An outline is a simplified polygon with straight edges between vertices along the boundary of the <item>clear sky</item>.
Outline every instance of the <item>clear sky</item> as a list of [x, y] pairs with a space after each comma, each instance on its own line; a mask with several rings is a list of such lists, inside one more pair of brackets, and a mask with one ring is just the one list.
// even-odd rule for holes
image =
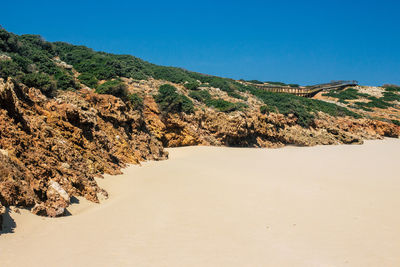
[[207, 0], [197, 1], [126, 1], [116, 0], [78, 1], [74, 0], [64, 1], [22, 1], [6, 0], [1, 3], [0, 23], [6, 30], [19, 34], [30, 33], [42, 35], [47, 41], [64, 41], [75, 44], [82, 44], [97, 50], [115, 53], [131, 54], [153, 63], [164, 65], [181, 67], [198, 72], [239, 79], [256, 79], [266, 81], [282, 81], [290, 83], [311, 84], [341, 79], [355, 79], [365, 85], [379, 85], [383, 83], [400, 83], [400, 0], [349, 0], [257, 1], [253, 0], [241, 1], [211, 1]]

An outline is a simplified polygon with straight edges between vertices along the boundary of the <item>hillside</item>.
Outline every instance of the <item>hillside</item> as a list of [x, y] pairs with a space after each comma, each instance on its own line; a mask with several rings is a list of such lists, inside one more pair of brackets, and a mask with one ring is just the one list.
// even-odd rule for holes
[[397, 86], [348, 88], [342, 91], [324, 92], [310, 99], [287, 94], [270, 93], [254, 86], [258, 81], [245, 82], [192, 72], [180, 68], [159, 66], [129, 55], [117, 55], [94, 51], [90, 48], [59, 42], [50, 43], [35, 35], [16, 35], [0, 29], [0, 213], [7, 212], [5, 207], [16, 206], [29, 209], [35, 214], [54, 217], [66, 214], [72, 197], [81, 196], [95, 202], [108, 194], [96, 184], [95, 178], [105, 173], [117, 175], [126, 164], [137, 164], [146, 160], [162, 160], [168, 157], [163, 147], [195, 145], [262, 147], [274, 148], [289, 145], [305, 146], [335, 144], [360, 144], [366, 139], [378, 139], [385, 136], [400, 137], [400, 90]]

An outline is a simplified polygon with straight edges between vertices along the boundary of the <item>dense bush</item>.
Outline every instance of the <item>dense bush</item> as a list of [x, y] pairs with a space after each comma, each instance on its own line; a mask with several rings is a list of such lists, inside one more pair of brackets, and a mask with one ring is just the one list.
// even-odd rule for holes
[[378, 98], [371, 96], [367, 98], [371, 101], [369, 102], [354, 102], [354, 105], [359, 108], [363, 109], [367, 111], [372, 111], [372, 108], [375, 108], [386, 109], [390, 107], [393, 107], [394, 105], [383, 100], [383, 98]]
[[213, 107], [217, 109], [222, 112], [228, 112], [239, 111], [237, 110], [242, 111], [243, 109], [248, 107], [248, 105], [238, 102], [240, 103], [234, 103], [221, 99], [212, 99], [206, 103], [208, 107]]
[[155, 97], [156, 102], [158, 103], [162, 111], [169, 113], [176, 113], [183, 112], [188, 114], [194, 112], [193, 102], [187, 97], [185, 95], [179, 94], [174, 86], [167, 84], [165, 84], [159, 87], [158, 93]]
[[76, 83], [74, 78], [69, 74], [65, 71], [62, 70], [58, 71], [57, 71], [54, 76], [57, 84], [57, 89], [66, 90], [73, 90], [78, 89], [80, 88], [79, 84]]
[[61, 59], [69, 64], [73, 65], [75, 69], [81, 73], [90, 73], [95, 76], [99, 80], [107, 80], [119, 77], [128, 77], [136, 79], [145, 79], [152, 74], [151, 71], [151, 64], [129, 55], [117, 55], [101, 52], [97, 52], [84, 46], [77, 46], [61, 42], [54, 43], [56, 52], [59, 54]]
[[[378, 98], [374, 96], [364, 95], [362, 96], [366, 96], [369, 101], [370, 102], [354, 102], [352, 106], [353, 108], [357, 108], [362, 109], [366, 111], [373, 111], [373, 107], [374, 108], [386, 109], [390, 107], [394, 107], [395, 105], [392, 101], [400, 101], [400, 95], [394, 92], [398, 92], [394, 89], [397, 87], [389, 86], [391, 87], [385, 87], [386, 91], [386, 92], [382, 93], [385, 95], [382, 97]], [[386, 89], [389, 88], [389, 90]]]
[[136, 93], [132, 93], [134, 94], [128, 94], [127, 99], [128, 97], [128, 99], [131, 103], [134, 109], [141, 109], [143, 106], [143, 99]]
[[260, 107], [260, 111], [263, 115], [264, 114], [271, 112], [279, 112], [278, 110], [266, 105], [264, 105]]
[[388, 92], [384, 92], [384, 97], [383, 95], [382, 100], [387, 101], [399, 101], [400, 103], [400, 95], [393, 92], [394, 91], [390, 91]]
[[[258, 80], [249, 80], [246, 82], [249, 82], [255, 84], [262, 84], [264, 83]], [[243, 79], [242, 81], [244, 81]]]
[[189, 94], [190, 97], [197, 100], [197, 101], [205, 103], [212, 98], [212, 97], [208, 91], [204, 90], [200, 90], [198, 91], [190, 91]]
[[198, 90], [198, 87], [201, 85], [196, 81], [192, 81], [194, 82], [189, 82], [184, 84], [184, 87], [189, 90]]
[[152, 66], [153, 71], [153, 75], [152, 75], [154, 78], [169, 81], [175, 83], [183, 83], [190, 80], [190, 78], [185, 72], [178, 68], [172, 67], [171, 67]]
[[108, 94], [113, 95], [117, 97], [123, 98], [127, 96], [127, 89], [125, 84], [119, 79], [115, 79], [113, 80], [107, 81], [97, 87], [96, 92], [100, 94]]
[[266, 83], [273, 85], [282, 86], [287, 86], [287, 84], [282, 82], [278, 82], [268, 81]]
[[335, 104], [329, 103], [323, 101], [305, 98], [289, 94], [281, 93], [274, 93], [252, 87], [247, 87], [247, 90], [265, 103], [266, 107], [261, 111], [266, 112], [278, 112], [285, 115], [294, 114], [297, 118], [298, 123], [303, 127], [307, 127], [311, 125], [315, 116], [315, 112], [320, 111], [333, 116], [350, 116], [358, 118], [360, 115], [349, 110], [343, 107], [341, 107]]
[[90, 73], [83, 73], [79, 75], [78, 78], [80, 81], [82, 83], [91, 88], [96, 88], [98, 83], [98, 79], [92, 74]]
[[400, 86], [394, 85], [383, 85], [383, 87], [384, 87], [386, 91], [391, 92], [400, 92]]
[[204, 103], [209, 107], [212, 107], [220, 111], [225, 112], [230, 112], [238, 110], [242, 110], [247, 107], [248, 107], [246, 104], [242, 103], [234, 103], [221, 99], [216, 99], [212, 98], [212, 97], [208, 91], [202, 90], [200, 91], [191, 91], [189, 94], [190, 97]]
[[37, 88], [46, 93], [50, 92], [55, 89], [56, 85], [54, 81], [52, 81], [49, 75], [44, 73], [31, 73], [23, 76], [22, 75], [21, 82], [23, 83], [29, 87], [33, 87]]
[[37, 35], [23, 35], [19, 36], [8, 32], [0, 27], [0, 51], [11, 57], [12, 61], [4, 61], [0, 62], [0, 73], [1, 77], [5, 78], [10, 76], [14, 77], [17, 81], [25, 83], [29, 86], [35, 86], [45, 91], [59, 89], [65, 90], [78, 88], [72, 74], [59, 67], [54, 63], [53, 58], [57, 55], [54, 44], [47, 42]]
[[368, 94], [360, 93], [356, 89], [352, 88], [349, 88], [349, 89], [338, 91], [330, 91], [324, 95], [327, 96], [333, 97], [339, 99], [339, 102], [346, 103], [346, 100], [350, 100], [357, 99], [361, 97], [363, 97], [365, 98], [370, 96]]
[[234, 103], [221, 99], [210, 99], [206, 104], [208, 105], [206, 106], [212, 107], [219, 110], [219, 111], [226, 112], [230, 112], [234, 111], [238, 109]]
[[288, 84], [281, 82], [266, 81], [268, 82], [265, 82], [271, 85], [280, 86], [287, 86], [296, 88], [301, 86], [298, 84]]
[[8, 61], [0, 61], [0, 77], [6, 79], [9, 77], [14, 77], [18, 75], [18, 74], [22, 74], [22, 73], [18, 64], [10, 60], [6, 60]]

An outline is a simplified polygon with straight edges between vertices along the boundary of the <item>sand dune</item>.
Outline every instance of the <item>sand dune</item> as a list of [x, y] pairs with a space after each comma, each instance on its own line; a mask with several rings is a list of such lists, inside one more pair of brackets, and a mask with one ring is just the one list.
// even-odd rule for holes
[[97, 205], [81, 199], [69, 209], [73, 216], [53, 219], [36, 217], [23, 210], [20, 214], [11, 212], [6, 231], [15, 233], [4, 233], [0, 235], [0, 266], [253, 266], [400, 266], [400, 139], [388, 139], [381, 141], [370, 141], [361, 146], [322, 146], [307, 148], [289, 147], [275, 150], [267, 149], [200, 147], [190, 147], [170, 149], [170, 160], [144, 163], [142, 167], [132, 165], [122, 176], [108, 176], [98, 182], [110, 193], [110, 198]]

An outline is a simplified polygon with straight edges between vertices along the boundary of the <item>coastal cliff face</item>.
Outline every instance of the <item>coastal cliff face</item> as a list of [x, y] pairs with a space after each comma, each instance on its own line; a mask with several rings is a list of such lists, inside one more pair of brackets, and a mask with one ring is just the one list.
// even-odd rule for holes
[[[0, 214], [5, 212], [5, 207], [11, 205], [28, 208], [35, 214], [54, 217], [64, 215], [72, 197], [82, 196], [91, 201], [98, 202], [100, 197], [107, 197], [107, 193], [98, 186], [94, 178], [105, 174], [120, 174], [122, 168], [129, 164], [138, 164], [142, 161], [167, 159], [168, 154], [163, 147], [199, 145], [276, 148], [288, 145], [306, 146], [336, 144], [360, 144], [366, 139], [378, 139], [385, 136], [392, 137], [400, 137], [400, 127], [391, 123], [361, 118], [335, 117], [319, 112], [310, 128], [298, 125], [296, 116], [273, 113], [263, 114], [255, 108], [227, 113], [208, 108], [196, 103], [194, 112], [190, 114], [182, 113], [166, 113], [161, 111], [153, 96], [157, 87], [163, 81], [144, 86], [140, 92], [143, 97], [143, 107], [136, 110], [130, 102], [125, 102], [115, 96], [98, 94], [88, 88], [75, 91], [59, 91], [55, 96], [47, 97], [38, 89], [28, 87], [11, 79], [5, 81], [1, 79], [0, 84], [0, 177]], [[230, 98], [222, 92], [221, 97]], [[257, 99], [248, 99], [256, 103]]]
[[385, 136], [390, 137], [399, 137], [399, 127], [389, 123], [365, 119], [336, 118], [321, 113], [315, 123], [314, 127], [304, 128], [296, 124], [296, 119], [292, 117], [287, 117], [280, 114], [271, 113], [267, 115], [256, 113], [239, 112], [235, 114], [228, 114], [216, 112], [199, 112], [192, 115], [169, 115], [162, 119], [164, 132], [162, 138], [163, 144], [168, 147], [173, 147], [191, 145], [201, 145], [247, 147], [261, 147], [274, 148], [289, 145], [307, 146], [339, 144], [362, 144], [363, 140], [368, 139], [380, 139]]
[[93, 177], [104, 173], [113, 174], [121, 173], [120, 169], [128, 164], [137, 164], [141, 161], [166, 159], [167, 155], [160, 141], [149, 133], [141, 113], [132, 109], [118, 98], [108, 95], [101, 95], [85, 90], [78, 92], [62, 92], [54, 98], [47, 98], [37, 89], [14, 83], [10, 79], [6, 82], [0, 80], [0, 145], [2, 149], [0, 179], [0, 199], [3, 206], [13, 205], [32, 208], [33, 213], [52, 217], [62, 215], [69, 204], [71, 196], [83, 196], [91, 201], [98, 202], [99, 195], [107, 196], [107, 193], [98, 187]]

